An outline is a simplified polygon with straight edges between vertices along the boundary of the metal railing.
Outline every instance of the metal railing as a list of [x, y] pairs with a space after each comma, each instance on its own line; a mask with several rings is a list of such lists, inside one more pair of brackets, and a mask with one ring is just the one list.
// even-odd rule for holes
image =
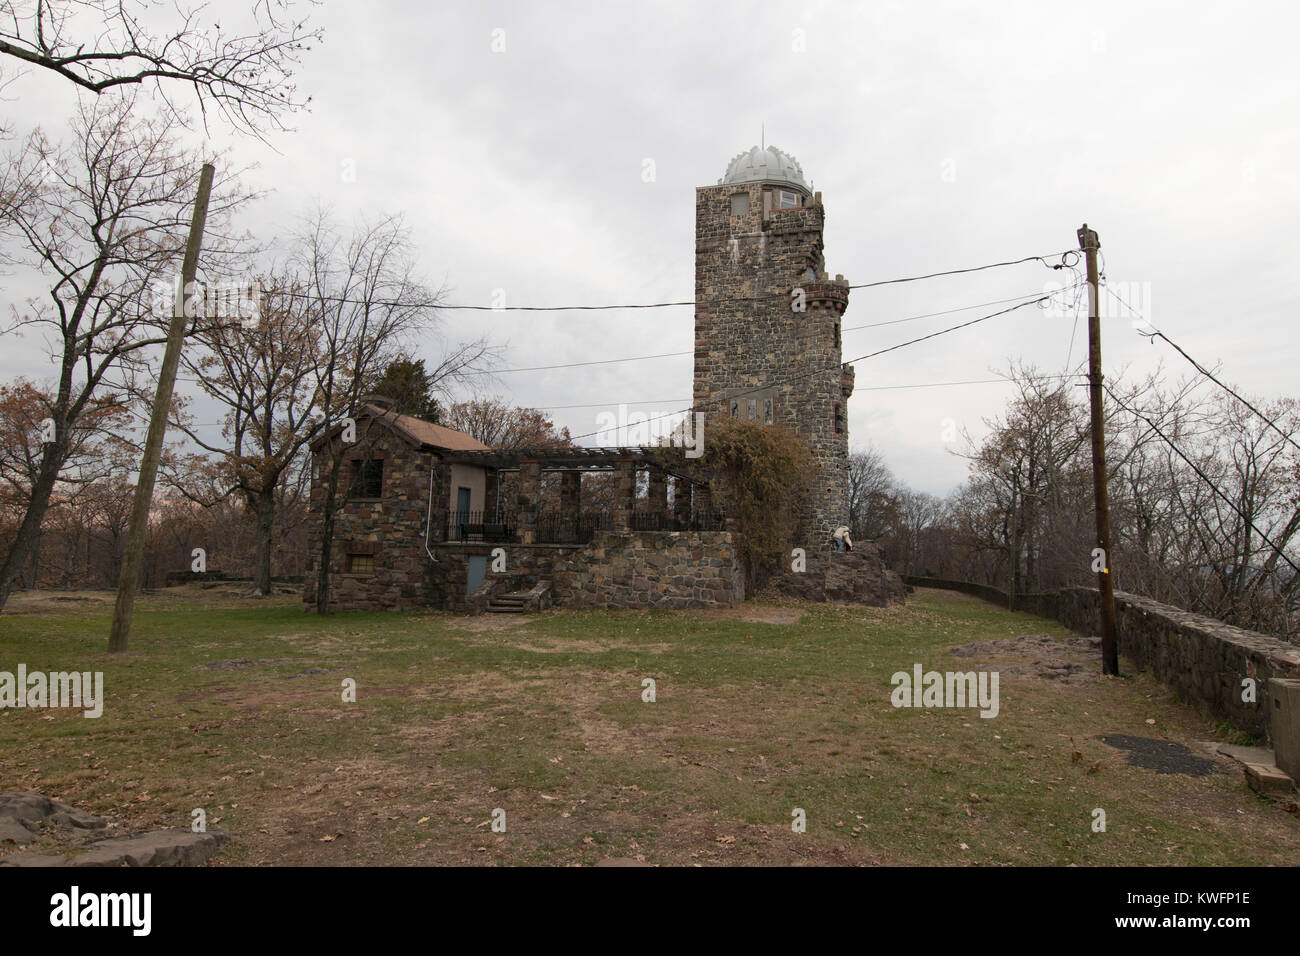
[[544, 512], [538, 515], [536, 526], [536, 539], [538, 543], [571, 544], [588, 544], [597, 531], [611, 529], [613, 525], [612, 515], [606, 510], [589, 512], [581, 512], [575, 515], [556, 512]]
[[[444, 540], [472, 543], [516, 543], [521, 541], [525, 522], [520, 514], [509, 512], [464, 511], [443, 509], [434, 513], [434, 525], [444, 528]], [[534, 528], [534, 542], [541, 544], [585, 544], [591, 541], [596, 532], [614, 529], [613, 514], [609, 509], [573, 513], [543, 511], [538, 514]], [[660, 512], [634, 512], [630, 517], [630, 528], [634, 531], [717, 531], [725, 529], [725, 513], [719, 510], [693, 512], [688, 519]]]
[[516, 525], [506, 516], [482, 511], [460, 510], [442, 510], [441, 515], [446, 532], [445, 541], [516, 541]]

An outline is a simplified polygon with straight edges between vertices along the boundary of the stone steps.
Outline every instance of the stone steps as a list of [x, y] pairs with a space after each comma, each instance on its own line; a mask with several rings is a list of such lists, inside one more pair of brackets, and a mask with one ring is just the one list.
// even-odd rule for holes
[[488, 613], [512, 613], [519, 614], [524, 613], [527, 597], [525, 592], [515, 592], [493, 597], [489, 602], [487, 609]]

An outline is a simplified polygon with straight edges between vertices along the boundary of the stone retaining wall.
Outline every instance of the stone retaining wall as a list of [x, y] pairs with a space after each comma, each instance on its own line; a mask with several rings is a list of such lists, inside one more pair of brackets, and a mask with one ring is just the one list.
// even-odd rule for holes
[[[1131, 593], [1115, 592], [1118, 650], [1137, 668], [1149, 672], [1203, 712], [1227, 719], [1236, 727], [1261, 737], [1268, 736], [1271, 700], [1269, 679], [1300, 678], [1300, 647], [1269, 636], [1230, 625]], [[1017, 596], [1016, 609], [1057, 619], [1070, 629], [1093, 636], [1099, 631], [1099, 592], [1093, 588], [1073, 587], [1050, 593]], [[1007, 606], [1007, 594], [997, 588], [908, 575], [905, 579], [909, 585], [959, 590]], [[1242, 701], [1243, 680], [1256, 680], [1256, 702]]]
[[904, 599], [904, 584], [898, 574], [885, 568], [881, 554], [875, 546], [868, 543], [859, 543], [852, 552], [815, 552], [806, 554], [804, 571], [796, 572], [787, 567], [782, 574], [773, 579], [771, 587], [785, 596], [812, 601], [861, 604], [883, 607], [892, 602], [902, 603]]
[[726, 607], [745, 599], [744, 574], [737, 557], [731, 532], [598, 532], [588, 547], [557, 563], [552, 581], [556, 605], [577, 608], [634, 608], [693, 609]]
[[[435, 581], [429, 604], [446, 610], [482, 612], [491, 596], [525, 590], [547, 580], [551, 581], [551, 598], [556, 606], [571, 608], [655, 608], [680, 609], [724, 607], [745, 600], [744, 578], [731, 532], [630, 532], [599, 531], [588, 545], [450, 544], [433, 547], [438, 562], [432, 573]], [[486, 556], [489, 568], [482, 584], [472, 596], [465, 596], [469, 556]], [[505, 549], [505, 572], [491, 572], [491, 551], [498, 547]]]

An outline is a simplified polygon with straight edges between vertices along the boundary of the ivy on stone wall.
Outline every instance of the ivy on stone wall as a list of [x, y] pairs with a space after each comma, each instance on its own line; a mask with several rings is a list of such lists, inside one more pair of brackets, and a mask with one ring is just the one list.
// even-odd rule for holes
[[817, 472], [817, 462], [807, 445], [792, 431], [784, 427], [758, 424], [723, 418], [711, 426], [704, 437], [703, 454], [699, 459], [686, 459], [681, 448], [664, 449], [673, 459], [673, 468], [709, 481], [714, 507], [723, 509], [739, 526], [738, 556], [745, 568], [748, 587], [758, 587], [772, 574], [794, 546], [809, 547], [800, 537], [806, 529], [799, 528], [799, 508], [811, 492]]

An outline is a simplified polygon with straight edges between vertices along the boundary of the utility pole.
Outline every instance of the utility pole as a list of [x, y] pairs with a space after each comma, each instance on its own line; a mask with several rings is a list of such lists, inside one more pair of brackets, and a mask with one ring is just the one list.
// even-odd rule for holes
[[1099, 585], [1103, 675], [1118, 675], [1117, 628], [1114, 602], [1111, 557], [1110, 528], [1102, 392], [1101, 350], [1099, 308], [1099, 280], [1097, 256], [1100, 245], [1097, 233], [1085, 224], [1077, 232], [1080, 248], [1085, 253], [1089, 304], [1089, 385], [1091, 420], [1091, 442], [1097, 545], [1101, 552], [1101, 568], [1098, 573]]
[[176, 289], [166, 345], [130, 516], [108, 648], [111, 654], [127, 650], [134, 601], [139, 581], [147, 525], [186, 324], [186, 297], [195, 276], [214, 173], [213, 164], [203, 164], [183, 263], [180, 287]]

